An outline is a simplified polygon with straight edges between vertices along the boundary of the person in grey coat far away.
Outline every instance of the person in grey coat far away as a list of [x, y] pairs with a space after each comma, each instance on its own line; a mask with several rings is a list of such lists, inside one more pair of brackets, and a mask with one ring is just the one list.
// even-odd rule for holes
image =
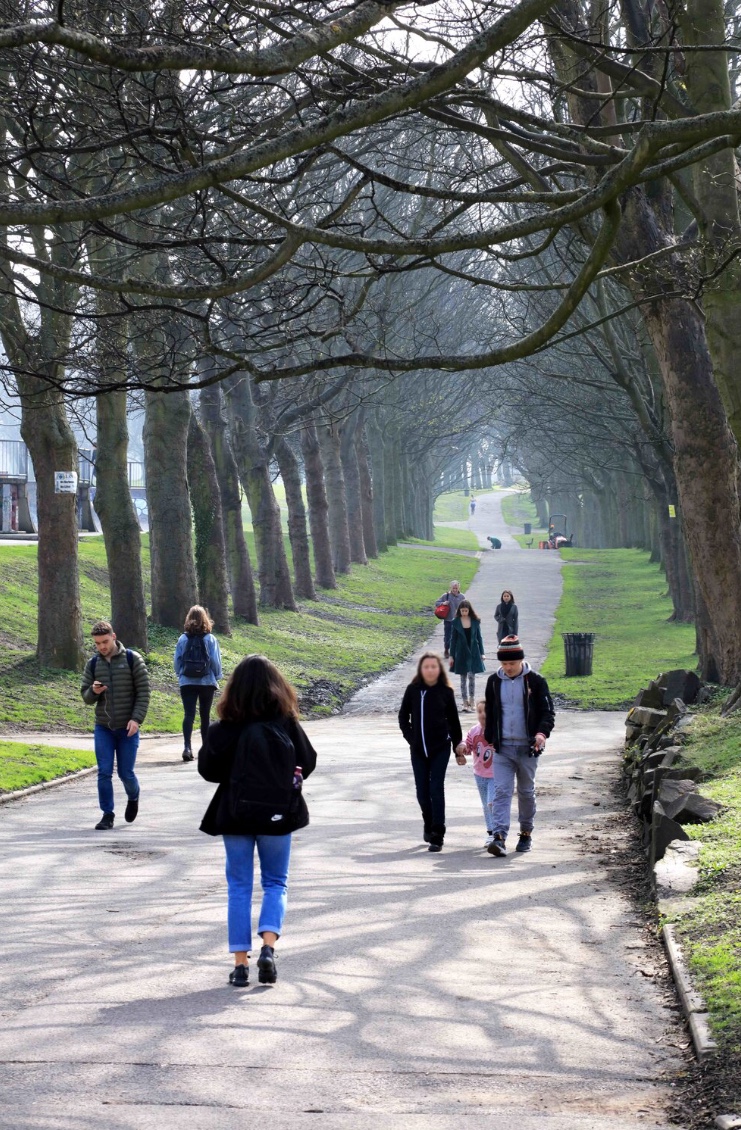
[[497, 638], [500, 643], [506, 636], [518, 636], [518, 610], [512, 592], [508, 590], [503, 590], [500, 600], [495, 612], [495, 619], [498, 625], [497, 632]]

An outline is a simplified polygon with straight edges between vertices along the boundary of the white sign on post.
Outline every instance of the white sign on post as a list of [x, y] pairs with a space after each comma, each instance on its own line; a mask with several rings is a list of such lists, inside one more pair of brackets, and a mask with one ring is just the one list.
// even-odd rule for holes
[[71, 471], [58, 471], [54, 473], [55, 479], [55, 494], [76, 494], [77, 490], [78, 476], [77, 472]]

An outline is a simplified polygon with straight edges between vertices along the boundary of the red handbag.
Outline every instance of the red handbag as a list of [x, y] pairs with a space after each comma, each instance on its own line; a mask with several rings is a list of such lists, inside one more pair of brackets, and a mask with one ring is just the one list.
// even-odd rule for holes
[[450, 610], [450, 604], [446, 601], [445, 601], [435, 606], [434, 613], [438, 619], [445, 620], [449, 614]]

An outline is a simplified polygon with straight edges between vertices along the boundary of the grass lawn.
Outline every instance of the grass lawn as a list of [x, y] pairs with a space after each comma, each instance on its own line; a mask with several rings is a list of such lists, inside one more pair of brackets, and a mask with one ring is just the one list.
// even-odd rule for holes
[[[548, 656], [543, 669], [552, 690], [584, 709], [616, 709], [626, 707], [632, 702], [638, 689], [663, 670], [680, 667], [695, 669], [695, 626], [669, 622], [672, 606], [666, 591], [665, 578], [657, 565], [650, 562], [648, 553], [638, 550], [587, 550], [575, 548], [560, 551], [564, 560], [564, 586]], [[572, 631], [595, 632], [593, 676], [565, 678], [562, 633]]]
[[741, 1056], [741, 717], [735, 714], [724, 720], [715, 708], [712, 712], [696, 715], [684, 752], [689, 761], [701, 767], [708, 776], [701, 786], [701, 792], [724, 805], [724, 809], [712, 823], [701, 825], [686, 825], [685, 829], [692, 838], [701, 841], [699, 880], [686, 901], [687, 906], [675, 918], [676, 928], [710, 1013], [713, 1034], [726, 1050]]
[[416, 544], [445, 548], [467, 550], [475, 552], [480, 549], [478, 538], [472, 531], [441, 525], [435, 527], [435, 538], [433, 542], [410, 538], [405, 540], [411, 544]]
[[0, 793], [20, 789], [46, 781], [95, 764], [95, 756], [93, 752], [48, 747], [8, 741], [0, 741]]
[[466, 496], [462, 490], [439, 495], [435, 503], [433, 514], [433, 523], [458, 522], [466, 521], [469, 516], [470, 495]]
[[529, 491], [524, 491], [508, 495], [502, 499], [502, 514], [506, 523], [513, 527], [520, 526], [529, 521], [532, 525], [532, 532], [529, 536], [523, 533], [512, 535], [522, 548], [537, 548], [539, 541], [546, 540], [548, 530], [539, 526], [537, 510], [530, 497]]
[[[248, 652], [265, 652], [298, 687], [306, 711], [314, 716], [329, 713], [363, 682], [400, 661], [429, 635], [435, 623], [431, 607], [450, 580], [452, 564], [463, 585], [469, 585], [478, 567], [477, 559], [395, 546], [367, 566], [353, 566], [351, 574], [339, 578], [337, 590], [322, 591], [318, 602], [303, 602], [298, 613], [261, 609], [259, 627], [235, 621], [232, 637], [220, 639], [226, 673]], [[4, 582], [0, 594], [0, 643], [0, 672], [4, 693], [0, 702], [0, 727], [3, 731], [92, 729], [93, 711], [81, 701], [77, 674], [39, 669], [33, 654], [36, 625], [36, 547], [5, 546], [0, 547], [0, 568]], [[171, 659], [179, 632], [152, 624], [148, 660], [154, 691], [145, 729], [151, 731], [178, 732], [182, 711]], [[102, 538], [89, 538], [80, 543], [80, 578], [83, 613], [86, 624], [110, 613], [105, 553]], [[149, 569], [149, 556], [145, 538], [145, 576]], [[252, 534], [248, 534], [248, 545], [253, 552]]]

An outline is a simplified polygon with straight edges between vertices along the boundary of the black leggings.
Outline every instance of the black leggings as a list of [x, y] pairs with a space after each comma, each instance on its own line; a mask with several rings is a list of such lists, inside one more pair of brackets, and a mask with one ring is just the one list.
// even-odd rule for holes
[[211, 707], [216, 689], [213, 685], [195, 685], [191, 684], [180, 686], [180, 692], [184, 710], [184, 716], [182, 726], [185, 748], [190, 749], [197, 704], [199, 708], [201, 741], [204, 745], [209, 724]]

